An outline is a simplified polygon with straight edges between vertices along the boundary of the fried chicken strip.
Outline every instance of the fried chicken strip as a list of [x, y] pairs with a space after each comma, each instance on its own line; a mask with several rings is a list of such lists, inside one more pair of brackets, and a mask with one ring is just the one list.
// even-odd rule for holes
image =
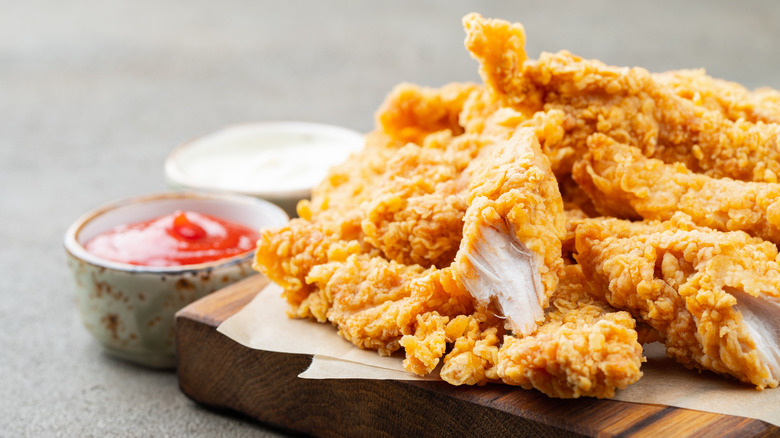
[[524, 48], [525, 34], [521, 25], [498, 20], [487, 20], [476, 14], [468, 14], [463, 21], [467, 33], [466, 47], [481, 64], [480, 71], [486, 84], [503, 104], [528, 116], [539, 111], [559, 110], [566, 114], [565, 133], [558, 145], [545, 143], [545, 149], [567, 151], [561, 156], [551, 155], [553, 170], [559, 175], [568, 173], [575, 159], [586, 151], [586, 138], [595, 132], [604, 133], [621, 142], [639, 147], [646, 156], [658, 158], [668, 163], [683, 162], [688, 169], [715, 177], [729, 177], [737, 180], [775, 182], [780, 171], [780, 124], [753, 123], [743, 119], [732, 121], [720, 111], [709, 110], [675, 94], [671, 88], [656, 81], [649, 72], [641, 68], [621, 68], [608, 66], [598, 61], [586, 60], [564, 51], [556, 54], [543, 53], [538, 60], [528, 60]]
[[688, 214], [695, 224], [723, 231], [741, 231], [780, 244], [780, 184], [736, 181], [726, 178], [718, 179], [691, 172], [681, 164], [668, 165], [659, 160], [646, 158], [638, 149], [622, 144], [601, 134], [595, 134], [588, 139], [588, 152], [574, 166], [573, 177], [590, 196], [601, 214], [632, 219], [638, 218], [664, 220], [670, 219], [678, 211]]
[[686, 366], [715, 371], [754, 385], [759, 389], [777, 386], [780, 375], [780, 347], [777, 340], [780, 329], [777, 316], [780, 306], [780, 270], [777, 248], [772, 244], [741, 232], [722, 232], [696, 226], [681, 212], [670, 221], [633, 223], [616, 219], [586, 219], [576, 227], [577, 258], [588, 281], [594, 283], [593, 291], [604, 291], [606, 300], [617, 309], [626, 310], [655, 329], [666, 346], [667, 354]]
[[532, 333], [544, 317], [543, 310], [556, 286], [563, 267], [560, 240], [565, 232], [561, 198], [547, 159], [541, 152], [533, 130], [521, 129], [510, 140], [485, 147], [463, 174], [470, 182], [468, 196], [470, 203], [464, 219], [463, 237], [454, 264], [440, 271], [451, 276], [467, 290], [476, 301], [478, 311], [471, 315], [459, 315], [454, 319], [434, 318], [431, 325], [421, 318], [414, 336], [405, 336], [400, 340], [407, 353], [406, 368], [416, 372], [430, 370], [441, 351], [425, 347], [432, 338], [444, 339], [453, 344], [453, 350], [444, 358], [441, 376], [452, 384], [476, 384], [498, 378], [495, 367], [501, 328], [494, 312], [506, 319], [506, 328], [519, 335]]
[[465, 172], [470, 180], [469, 196], [462, 241], [454, 263], [457, 277], [480, 303], [485, 306], [495, 301], [506, 318], [508, 328], [519, 334], [529, 334], [543, 318], [543, 311], [551, 294], [555, 290], [563, 265], [561, 242], [566, 232], [562, 201], [556, 180], [551, 171], [549, 161], [541, 151], [533, 129], [519, 129], [511, 139], [485, 149]]
[[535, 388], [552, 397], [565, 398], [577, 398], [583, 396], [603, 398], [614, 396], [615, 389], [622, 389], [635, 382], [642, 376], [640, 366], [644, 359], [633, 319], [627, 312], [617, 311], [601, 300], [594, 298], [595, 293], [586, 292], [588, 285], [579, 265], [568, 265], [551, 300], [551, 305], [537, 333], [524, 337], [505, 336], [503, 345], [498, 353], [497, 374], [505, 383], [521, 386], [526, 389]]

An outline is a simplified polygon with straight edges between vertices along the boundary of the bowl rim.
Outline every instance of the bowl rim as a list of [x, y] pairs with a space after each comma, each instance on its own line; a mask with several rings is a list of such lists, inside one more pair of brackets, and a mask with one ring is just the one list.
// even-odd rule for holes
[[74, 258], [97, 267], [135, 274], [143, 273], [176, 275], [206, 271], [237, 264], [250, 260], [254, 257], [254, 249], [244, 253], [221, 259], [197, 264], [174, 266], [149, 266], [129, 264], [105, 259], [91, 253], [79, 242], [77, 237], [85, 226], [98, 217], [108, 212], [124, 206], [166, 199], [186, 199], [219, 200], [248, 205], [252, 204], [259, 205], [283, 220], [280, 225], [289, 220], [289, 216], [278, 206], [270, 202], [254, 197], [235, 194], [217, 193], [205, 193], [193, 191], [168, 191], [127, 197], [105, 203], [83, 214], [68, 227], [64, 236], [64, 246], [67, 253]]
[[194, 144], [208, 137], [224, 133], [228, 131], [252, 128], [287, 129], [292, 132], [324, 133], [344, 137], [364, 138], [363, 134], [356, 130], [336, 125], [314, 122], [281, 120], [275, 121], [245, 122], [228, 125], [218, 130], [197, 136], [183, 142], [176, 146], [167, 157], [164, 164], [164, 171], [167, 182], [171, 185], [189, 190], [207, 191], [214, 193], [232, 193], [247, 196], [259, 197], [271, 200], [282, 200], [294, 198], [301, 198], [309, 196], [313, 187], [305, 189], [271, 190], [248, 190], [232, 189], [228, 190], [216, 187], [189, 177], [179, 166], [178, 161], [181, 155]]

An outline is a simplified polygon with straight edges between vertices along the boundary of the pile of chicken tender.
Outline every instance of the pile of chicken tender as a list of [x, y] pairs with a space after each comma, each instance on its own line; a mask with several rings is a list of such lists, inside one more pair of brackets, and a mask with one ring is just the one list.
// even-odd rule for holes
[[290, 316], [331, 323], [348, 342], [383, 355], [402, 354], [406, 371], [420, 375], [437, 374], [452, 385], [480, 385], [495, 381], [537, 390], [555, 398], [610, 397], [642, 377], [643, 343], [662, 342], [668, 356], [690, 369], [710, 371], [761, 389], [777, 386], [780, 375], [780, 201], [780, 92], [768, 89], [749, 90], [737, 84], [713, 78], [698, 70], [651, 73], [641, 68], [613, 67], [566, 52], [542, 53], [537, 60], [527, 58], [523, 25], [471, 14], [463, 18], [467, 49], [479, 63], [483, 84], [454, 83], [435, 89], [401, 83], [391, 92], [377, 113], [377, 128], [367, 135], [364, 149], [333, 169], [285, 227], [263, 230], [256, 254], [256, 268], [283, 287]]

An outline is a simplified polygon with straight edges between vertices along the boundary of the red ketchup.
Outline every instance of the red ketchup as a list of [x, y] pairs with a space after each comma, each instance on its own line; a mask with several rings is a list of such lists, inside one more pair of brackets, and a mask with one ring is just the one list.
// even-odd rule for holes
[[247, 227], [207, 215], [188, 211], [177, 211], [175, 213], [137, 224], [121, 225], [97, 236], [86, 243], [85, 248], [93, 254], [105, 259], [128, 264], [150, 266], [176, 266], [197, 264], [221, 259], [245, 253], [255, 248], [259, 233]]

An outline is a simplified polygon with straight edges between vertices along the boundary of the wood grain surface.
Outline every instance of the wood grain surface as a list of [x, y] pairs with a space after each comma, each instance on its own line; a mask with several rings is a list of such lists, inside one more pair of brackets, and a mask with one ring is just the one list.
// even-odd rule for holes
[[251, 350], [215, 331], [217, 326], [244, 306], [267, 284], [267, 279], [257, 275], [203, 298], [178, 312], [176, 316], [176, 330], [179, 384], [184, 393], [197, 402], [214, 408], [237, 411], [265, 424], [282, 430], [319, 436], [521, 436], [554, 437], [562, 436], [639, 437], [699, 436], [714, 437], [780, 436], [780, 428], [757, 420], [665, 406], [606, 400], [583, 399], [569, 400], [552, 399], [538, 392], [497, 384], [475, 387], [455, 387], [443, 382], [380, 381], [372, 380], [309, 380], [296, 377], [310, 365], [311, 356]]

